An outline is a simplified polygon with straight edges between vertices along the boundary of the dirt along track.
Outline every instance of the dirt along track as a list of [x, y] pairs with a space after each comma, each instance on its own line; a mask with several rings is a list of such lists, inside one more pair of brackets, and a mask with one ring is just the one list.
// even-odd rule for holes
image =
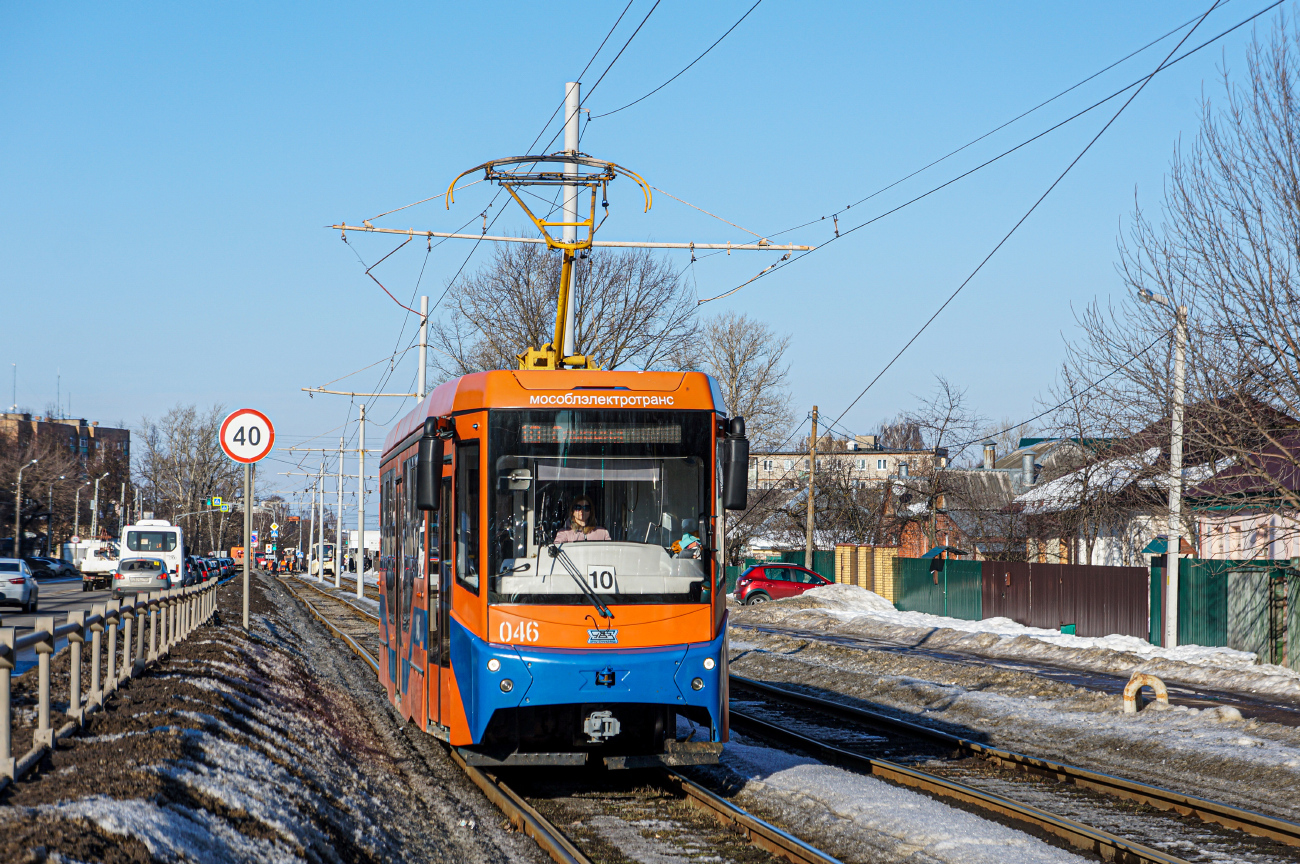
[[84, 729], [0, 797], [0, 861], [40, 860], [47, 855], [82, 861], [322, 861], [537, 862], [546, 860], [532, 841], [502, 825], [504, 820], [431, 738], [405, 734], [368, 667], [266, 573], [252, 580], [250, 632], [239, 625], [240, 597], [238, 579], [219, 590], [220, 620], [197, 630], [155, 670], [122, 686]]

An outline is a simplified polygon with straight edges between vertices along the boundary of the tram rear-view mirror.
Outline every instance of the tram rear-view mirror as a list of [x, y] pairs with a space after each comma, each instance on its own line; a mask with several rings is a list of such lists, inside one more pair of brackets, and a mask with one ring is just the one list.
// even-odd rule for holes
[[443, 439], [426, 435], [419, 440], [416, 469], [416, 506], [420, 511], [437, 511], [439, 506], [438, 481], [441, 474], [443, 462]]
[[744, 510], [747, 506], [749, 443], [746, 438], [738, 437], [725, 439], [722, 446], [723, 452], [723, 507], [728, 510]]

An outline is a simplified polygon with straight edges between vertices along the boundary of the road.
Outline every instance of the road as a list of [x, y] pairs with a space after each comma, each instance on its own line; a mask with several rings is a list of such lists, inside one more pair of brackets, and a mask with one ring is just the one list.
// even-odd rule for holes
[[[56, 626], [66, 622], [69, 612], [81, 610], [89, 612], [94, 605], [112, 599], [110, 589], [83, 592], [81, 578], [39, 580], [39, 611], [34, 614], [19, 614], [17, 607], [0, 607], [0, 626], [15, 627], [19, 636], [31, 631], [38, 617], [54, 616]], [[21, 674], [36, 664], [36, 655], [34, 649], [28, 649], [18, 654], [15, 674]], [[61, 639], [56, 646], [56, 651], [66, 645], [66, 639]]]

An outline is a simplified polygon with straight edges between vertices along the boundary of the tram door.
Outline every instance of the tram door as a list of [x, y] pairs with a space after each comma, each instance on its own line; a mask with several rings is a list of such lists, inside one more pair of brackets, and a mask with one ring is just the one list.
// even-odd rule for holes
[[449, 616], [451, 599], [452, 549], [451, 527], [454, 521], [451, 516], [452, 482], [450, 476], [441, 480], [440, 509], [430, 516], [437, 519], [430, 540], [430, 597], [429, 672], [429, 715], [442, 725], [447, 725], [446, 718], [442, 717], [443, 687], [450, 682], [446, 671], [450, 668], [450, 641]]
[[400, 706], [402, 693], [401, 662], [403, 655], [403, 643], [399, 627], [400, 614], [402, 542], [404, 517], [404, 488], [402, 472], [398, 466], [386, 472], [382, 489], [386, 499], [383, 503], [386, 519], [388, 536], [384, 572], [384, 600], [385, 628], [388, 639], [388, 677], [392, 683], [394, 704]]
[[[415, 582], [421, 558], [416, 529], [420, 522], [415, 506], [415, 457], [410, 457], [402, 466], [396, 500], [397, 508], [401, 513], [398, 541], [399, 545], [399, 654], [401, 658], [399, 686], [399, 705], [410, 690], [410, 679], [413, 663], [418, 663], [418, 658], [414, 654], [411, 627]], [[404, 707], [403, 714], [413, 713], [409, 707]]]

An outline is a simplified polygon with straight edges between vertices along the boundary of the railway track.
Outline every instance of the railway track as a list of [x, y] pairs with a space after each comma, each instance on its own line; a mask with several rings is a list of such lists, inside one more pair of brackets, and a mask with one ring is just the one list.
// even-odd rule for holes
[[1265, 862], [1300, 861], [1300, 825], [1212, 801], [1052, 761], [994, 748], [900, 719], [733, 675], [731, 713], [733, 728], [810, 753], [822, 759], [973, 808], [1009, 824], [1022, 825], [1109, 860], [1152, 862], [1239, 860]]
[[[451, 758], [517, 829], [532, 837], [553, 860], [562, 864], [634, 861], [620, 850], [639, 844], [664, 854], [707, 854], [711, 861], [751, 864], [778, 859], [803, 864], [839, 864], [838, 859], [734, 805], [689, 778], [671, 769], [619, 772], [574, 771], [539, 783], [534, 773], [516, 771], [510, 782], [524, 784], [523, 795], [500, 775], [468, 764], [451, 748]], [[305, 580], [292, 577], [282, 580], [292, 594], [378, 674], [377, 615], [353, 601]], [[556, 825], [555, 818], [564, 818], [568, 833]]]

